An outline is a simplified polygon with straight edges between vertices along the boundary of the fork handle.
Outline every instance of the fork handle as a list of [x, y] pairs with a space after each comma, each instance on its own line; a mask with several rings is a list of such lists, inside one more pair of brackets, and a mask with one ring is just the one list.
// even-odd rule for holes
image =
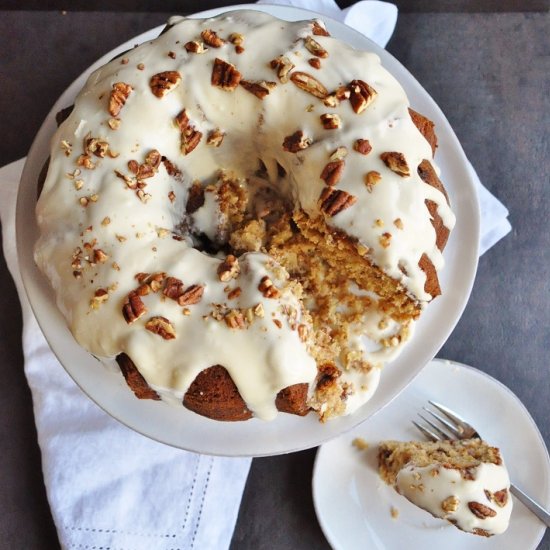
[[515, 485], [511, 484], [510, 488], [510, 492], [519, 500], [533, 513], [548, 527], [550, 527], [550, 513]]

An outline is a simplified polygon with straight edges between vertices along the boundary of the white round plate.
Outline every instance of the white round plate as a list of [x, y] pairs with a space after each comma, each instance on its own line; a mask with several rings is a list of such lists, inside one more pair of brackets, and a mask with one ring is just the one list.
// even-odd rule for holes
[[[322, 446], [316, 456], [312, 484], [315, 509], [324, 534], [335, 550], [375, 549], [386, 550], [441, 548], [448, 550], [492, 549], [499, 550], [534, 550], [544, 535], [545, 526], [515, 498], [509, 527], [505, 533], [488, 539], [463, 532], [443, 520], [434, 518], [428, 513], [415, 506], [382, 481], [377, 472], [377, 442], [389, 439], [405, 441], [423, 439], [411, 422], [429, 399], [443, 404], [466, 418], [491, 444], [500, 447], [512, 481], [545, 507], [550, 506], [550, 461], [545, 444], [531, 416], [519, 399], [504, 385], [481, 371], [455, 362], [436, 359], [431, 361], [397, 399], [382, 411], [350, 432]], [[351, 443], [355, 437], [363, 438], [369, 445], [368, 450], [359, 450]], [[392, 507], [398, 511], [397, 519], [391, 518]]]
[[[184, 449], [202, 453], [232, 456], [255, 456], [279, 454], [316, 446], [351, 429], [392, 400], [436, 353], [446, 340], [461, 315], [470, 294], [477, 266], [479, 229], [479, 215], [476, 192], [463, 150], [445, 117], [429, 95], [397, 60], [362, 35], [340, 23], [323, 17], [331, 33], [355, 47], [377, 53], [389, 71], [394, 74], [405, 88], [414, 107], [435, 122], [438, 131], [439, 145], [437, 160], [458, 221], [445, 252], [447, 266], [441, 278], [444, 295], [434, 302], [418, 324], [415, 337], [397, 360], [386, 368], [377, 392], [369, 403], [353, 415], [321, 425], [313, 415], [303, 418], [282, 414], [269, 424], [254, 419], [239, 423], [222, 423], [209, 420], [181, 408], [137, 400], [125, 385], [120, 373], [109, 372], [76, 344], [55, 304], [55, 299], [44, 276], [38, 270], [33, 259], [33, 248], [39, 234], [34, 215], [37, 177], [49, 152], [49, 141], [55, 130], [55, 113], [70, 105], [92, 71], [137, 43], [152, 39], [158, 35], [162, 27], [151, 30], [123, 44], [100, 59], [79, 77], [56, 102], [36, 137], [24, 168], [17, 204], [17, 245], [23, 281], [37, 319], [52, 349], [64, 367], [77, 383], [97, 404], [114, 417], [133, 429], [151, 438]], [[302, 20], [321, 16], [305, 10], [279, 6], [232, 6], [260, 10], [286, 20]], [[195, 16], [211, 16], [230, 10], [222, 7]]]

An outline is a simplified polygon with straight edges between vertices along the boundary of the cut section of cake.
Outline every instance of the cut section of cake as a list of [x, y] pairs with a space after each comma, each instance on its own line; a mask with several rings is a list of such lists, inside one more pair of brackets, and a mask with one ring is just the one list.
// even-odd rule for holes
[[510, 479], [499, 450], [478, 439], [461, 441], [413, 442], [384, 441], [380, 444], [378, 453], [379, 473], [383, 480], [411, 502], [436, 517], [447, 520], [463, 531], [486, 537], [502, 533], [507, 529], [512, 509], [512, 500], [510, 494]]

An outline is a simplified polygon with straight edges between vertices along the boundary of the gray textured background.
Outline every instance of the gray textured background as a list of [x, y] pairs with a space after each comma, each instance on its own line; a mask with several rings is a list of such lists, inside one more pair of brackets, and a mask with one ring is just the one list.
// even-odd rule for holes
[[[464, 315], [438, 356], [463, 362], [484, 370], [510, 387], [530, 410], [548, 445], [550, 441], [550, 380], [548, 362], [550, 327], [549, 137], [550, 52], [548, 2], [482, 2], [449, 0], [438, 3], [420, 2], [399, 2], [404, 10], [388, 48], [418, 79], [445, 112], [484, 184], [509, 207], [513, 232], [481, 258], [473, 293]], [[57, 97], [89, 64], [121, 42], [165, 21], [167, 13], [44, 12], [12, 10], [26, 3], [0, 2], [0, 77], [1, 166], [25, 155], [39, 126]], [[2, 374], [0, 389], [0, 549], [56, 549], [58, 545], [43, 486], [30, 392], [24, 379], [20, 339], [21, 321], [17, 297], [2, 256], [0, 258], [0, 366]], [[285, 456], [253, 460], [231, 549], [276, 549], [329, 548], [315, 519], [310, 487], [315, 449]], [[550, 548], [550, 537], [547, 533], [540, 548]], [[204, 4], [186, 2], [185, 11]], [[135, 9], [145, 9], [143, 1]]]

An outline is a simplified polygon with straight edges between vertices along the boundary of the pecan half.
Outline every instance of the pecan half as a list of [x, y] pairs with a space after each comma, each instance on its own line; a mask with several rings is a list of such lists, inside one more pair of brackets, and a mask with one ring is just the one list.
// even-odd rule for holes
[[216, 32], [210, 29], [206, 29], [201, 32], [201, 37], [205, 43], [214, 48], [218, 48], [224, 45], [225, 41], [218, 36]]
[[470, 510], [474, 515], [480, 519], [485, 519], [489, 517], [493, 517], [496, 516], [496, 511], [480, 503], [473, 501], [468, 502], [468, 506]]
[[340, 128], [341, 124], [341, 120], [338, 114], [332, 113], [326, 113], [319, 116], [324, 129], [331, 130]]
[[177, 301], [180, 306], [184, 306], [197, 304], [202, 298], [204, 291], [204, 286], [196, 284], [190, 286], [178, 297]]
[[311, 139], [304, 135], [303, 131], [299, 130], [293, 134], [289, 136], [285, 137], [282, 145], [284, 150], [288, 152], [295, 153], [305, 149], [311, 145], [312, 141]]
[[385, 152], [380, 155], [381, 160], [385, 163], [388, 168], [394, 172], [402, 177], [410, 177], [410, 170], [405, 158], [403, 154], [398, 152]]
[[357, 139], [354, 143], [353, 149], [361, 154], [365, 155], [369, 154], [372, 149], [372, 147], [368, 139]]
[[117, 117], [128, 98], [133, 89], [130, 85], [123, 82], [118, 82], [112, 85], [112, 89], [110, 93], [108, 111], [109, 109], [109, 114], [113, 117]]
[[256, 96], [258, 98], [262, 100], [269, 94], [271, 89], [273, 89], [277, 84], [274, 82], [261, 81], [255, 82], [245, 80], [241, 80], [240, 85], [249, 92]]
[[242, 77], [241, 73], [238, 71], [234, 65], [218, 58], [215, 59], [211, 78], [211, 84], [220, 88], [226, 91], [233, 91], [237, 88]]
[[145, 314], [147, 310], [140, 296], [135, 292], [131, 292], [127, 297], [123, 305], [122, 312], [125, 319], [128, 324], [131, 324]]
[[266, 274], [261, 280], [258, 289], [262, 294], [266, 298], [274, 299], [279, 297], [280, 293], [279, 288], [275, 287], [271, 279]]
[[329, 32], [325, 29], [323, 21], [317, 20], [312, 23], [312, 32], [314, 35], [323, 36], [331, 36]]
[[356, 197], [342, 190], [337, 190], [330, 187], [325, 187], [320, 196], [319, 201], [321, 210], [328, 216], [334, 216], [353, 205], [357, 201]]
[[357, 114], [362, 113], [375, 98], [377, 94], [376, 90], [370, 86], [365, 82], [361, 80], [354, 80], [349, 84], [350, 96], [349, 98], [353, 109]]
[[270, 62], [270, 67], [277, 71], [277, 75], [279, 79], [283, 83], [287, 83], [289, 79], [289, 75], [290, 71], [294, 68], [294, 65], [287, 56], [279, 56]]
[[148, 320], [145, 324], [145, 328], [151, 332], [160, 336], [166, 340], [176, 339], [176, 335], [175, 330], [173, 326], [167, 318], [160, 316], [155, 316]]
[[165, 286], [163, 292], [164, 295], [169, 298], [177, 301], [179, 297], [183, 294], [184, 288], [183, 282], [179, 279], [174, 277], [167, 277], [165, 282]]
[[163, 98], [168, 93], [177, 87], [181, 80], [181, 76], [179, 72], [175, 71], [163, 71], [165, 72], [158, 73], [152, 76], [150, 80], [150, 87], [153, 94], [159, 98]]
[[227, 282], [234, 278], [238, 276], [240, 272], [240, 267], [237, 258], [233, 255], [228, 255], [222, 263], [218, 267], [217, 272], [220, 282]]
[[307, 36], [304, 40], [306, 49], [311, 53], [316, 56], [322, 58], [327, 58], [329, 54], [317, 41], [310, 36]]
[[324, 168], [320, 176], [321, 179], [324, 180], [327, 185], [332, 186], [336, 185], [340, 181], [345, 165], [345, 160], [336, 160], [328, 163]]
[[315, 78], [307, 73], [299, 71], [295, 71], [290, 75], [290, 79], [297, 87], [318, 98], [323, 99], [328, 95], [328, 92], [324, 85]]

